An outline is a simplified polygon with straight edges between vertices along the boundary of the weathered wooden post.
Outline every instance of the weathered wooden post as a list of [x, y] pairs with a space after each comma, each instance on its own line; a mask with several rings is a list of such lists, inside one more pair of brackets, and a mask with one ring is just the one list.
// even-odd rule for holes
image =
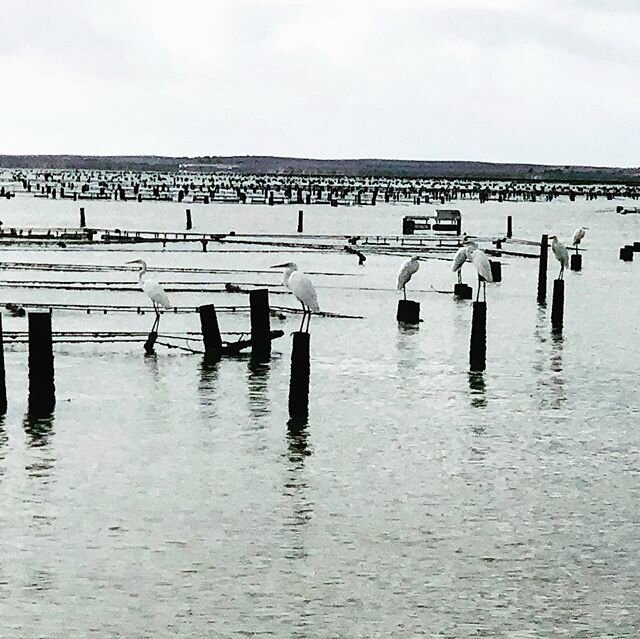
[[546, 304], [547, 278], [548, 246], [548, 234], [543, 234], [541, 238], [540, 248], [539, 267], [538, 279], [537, 298], [538, 304]]
[[512, 216], [508, 214], [507, 219], [507, 238], [511, 239], [512, 237]]
[[191, 211], [190, 209], [186, 209], [186, 230], [191, 230], [192, 228], [192, 222]]
[[396, 318], [398, 322], [408, 324], [418, 324], [420, 320], [420, 303], [415, 301], [402, 299], [398, 301], [397, 312]]
[[498, 283], [502, 281], [501, 261], [490, 260], [490, 265], [491, 269], [492, 279], [494, 283]]
[[270, 320], [269, 297], [267, 289], [258, 289], [250, 292], [250, 306], [251, 338], [252, 358], [261, 361], [268, 361], [270, 357], [271, 353]]
[[28, 313], [28, 341], [29, 394], [28, 407], [29, 414], [35, 416], [45, 416], [51, 414], [54, 408], [55, 404], [54, 363], [52, 341], [51, 313]]
[[570, 257], [570, 269], [573, 271], [581, 271], [582, 267], [582, 255], [578, 253], [573, 253]]
[[626, 261], [633, 261], [634, 255], [633, 245], [626, 245], [620, 249], [619, 256], [621, 260]]
[[205, 357], [212, 359], [220, 359], [222, 354], [222, 341], [219, 329], [215, 306], [212, 304], [200, 306], [198, 309], [200, 317], [203, 340], [205, 351]]
[[473, 290], [470, 286], [464, 283], [456, 283], [454, 286], [454, 296], [458, 298], [463, 300], [472, 299], [472, 294]]
[[4, 415], [7, 410], [6, 382], [5, 375], [4, 353], [3, 340], [2, 316], [0, 312], [0, 415]]
[[561, 332], [563, 327], [564, 297], [564, 279], [554, 279], [551, 319], [552, 325], [552, 329], [557, 332]]
[[306, 421], [308, 414], [309, 388], [310, 372], [310, 333], [297, 331], [293, 333], [291, 363], [291, 369], [289, 393], [289, 415], [292, 420], [301, 421]]
[[473, 303], [472, 321], [470, 345], [470, 369], [473, 371], [484, 371], [486, 367], [486, 302], [481, 302], [477, 301]]
[[298, 213], [297, 233], [302, 233], [303, 231], [303, 214], [304, 216], [303, 210], [299, 210]]
[[85, 228], [86, 226], [85, 212], [84, 207], [80, 207], [80, 228]]

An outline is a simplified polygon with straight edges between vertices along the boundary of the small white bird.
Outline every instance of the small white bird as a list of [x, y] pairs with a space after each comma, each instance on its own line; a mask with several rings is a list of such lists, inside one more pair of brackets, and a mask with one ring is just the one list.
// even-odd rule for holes
[[478, 274], [478, 288], [476, 301], [479, 301], [481, 284], [483, 291], [483, 301], [486, 301], [486, 282], [493, 283], [493, 277], [490, 262], [485, 252], [479, 248], [475, 248], [471, 253], [470, 261], [472, 262]]
[[576, 253], [578, 246], [581, 242], [585, 235], [585, 231], [588, 230], [588, 227], [580, 227], [574, 231], [572, 243], [576, 249]]
[[156, 331], [159, 323], [160, 317], [159, 307], [170, 308], [171, 305], [167, 294], [158, 282], [147, 275], [147, 265], [144, 260], [138, 259], [127, 262], [127, 264], [140, 264], [139, 279], [139, 283], [142, 289], [145, 293], [152, 301], [156, 317], [153, 325], [152, 332]]
[[309, 276], [299, 269], [296, 263], [291, 262], [281, 264], [272, 266], [272, 268], [284, 268], [283, 275], [283, 285], [289, 289], [300, 302], [303, 309], [303, 313], [300, 331], [304, 330], [304, 322], [306, 317], [307, 320], [306, 333], [309, 329], [310, 316], [312, 312], [319, 312], [320, 308], [318, 303], [316, 290]]
[[559, 261], [561, 266], [559, 275], [557, 279], [563, 279], [563, 275], [565, 267], [569, 265], [569, 253], [565, 245], [559, 241], [555, 234], [548, 239], [552, 239], [551, 247], [555, 257]]
[[406, 301], [406, 286], [413, 274], [417, 272], [419, 268], [419, 256], [415, 256], [403, 263], [399, 271], [397, 281], [397, 290], [403, 290], [404, 298]]

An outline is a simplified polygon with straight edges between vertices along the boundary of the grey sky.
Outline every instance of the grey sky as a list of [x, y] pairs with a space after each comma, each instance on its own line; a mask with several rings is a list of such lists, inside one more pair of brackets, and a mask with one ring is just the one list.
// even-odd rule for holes
[[0, 41], [0, 153], [162, 154], [167, 155], [265, 154], [311, 157], [374, 157], [416, 159], [454, 159], [640, 166], [640, 2], [636, 0], [412, 0], [401, 1], [305, 0], [108, 0], [0, 0], [3, 31]]

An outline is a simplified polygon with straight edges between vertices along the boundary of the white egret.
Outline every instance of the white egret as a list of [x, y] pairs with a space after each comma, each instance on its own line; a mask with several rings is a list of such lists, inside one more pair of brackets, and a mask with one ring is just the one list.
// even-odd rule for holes
[[415, 256], [403, 263], [399, 271], [397, 281], [397, 290], [403, 290], [404, 298], [406, 301], [406, 286], [413, 274], [417, 272], [419, 268], [419, 256]]
[[575, 248], [577, 253], [578, 246], [581, 242], [585, 235], [585, 231], [588, 230], [588, 227], [580, 227], [574, 231], [573, 237], [572, 239], [572, 243]]
[[467, 249], [468, 258], [473, 264], [478, 274], [478, 288], [476, 301], [479, 301], [481, 284], [483, 291], [483, 301], [486, 301], [486, 282], [493, 282], [493, 279], [490, 262], [485, 252], [479, 248], [473, 243], [475, 246], [470, 245]]
[[303, 309], [303, 313], [300, 331], [303, 331], [305, 316], [307, 319], [307, 325], [306, 332], [308, 332], [311, 313], [316, 312], [320, 310], [314, 285], [308, 275], [301, 271], [295, 262], [289, 262], [272, 266], [272, 268], [284, 268], [283, 275], [283, 285], [288, 288], [300, 302]]
[[143, 259], [138, 259], [127, 262], [127, 264], [140, 264], [139, 279], [139, 283], [142, 289], [152, 301], [156, 317], [151, 332], [155, 332], [159, 324], [160, 316], [159, 307], [170, 308], [171, 304], [166, 293], [159, 283], [154, 279], [150, 278], [147, 273], [147, 264]]
[[458, 273], [458, 283], [462, 283], [462, 276], [461, 269], [466, 261], [471, 261], [470, 254], [477, 248], [477, 244], [471, 240], [465, 235], [462, 240], [462, 246], [459, 248], [454, 257], [452, 267], [452, 271]]
[[559, 275], [557, 279], [563, 279], [563, 275], [565, 267], [568, 266], [569, 260], [569, 253], [565, 245], [559, 241], [556, 235], [548, 237], [553, 240], [552, 241], [551, 247], [555, 257], [560, 262], [561, 266]]

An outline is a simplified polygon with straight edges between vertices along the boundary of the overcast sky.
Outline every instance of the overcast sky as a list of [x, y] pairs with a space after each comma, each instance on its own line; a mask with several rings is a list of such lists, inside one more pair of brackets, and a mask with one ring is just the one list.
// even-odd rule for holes
[[31, 153], [206, 155], [260, 154], [323, 158], [393, 158], [638, 166], [640, 155], [640, 0], [318, 0], [0, 0], [0, 153]]

